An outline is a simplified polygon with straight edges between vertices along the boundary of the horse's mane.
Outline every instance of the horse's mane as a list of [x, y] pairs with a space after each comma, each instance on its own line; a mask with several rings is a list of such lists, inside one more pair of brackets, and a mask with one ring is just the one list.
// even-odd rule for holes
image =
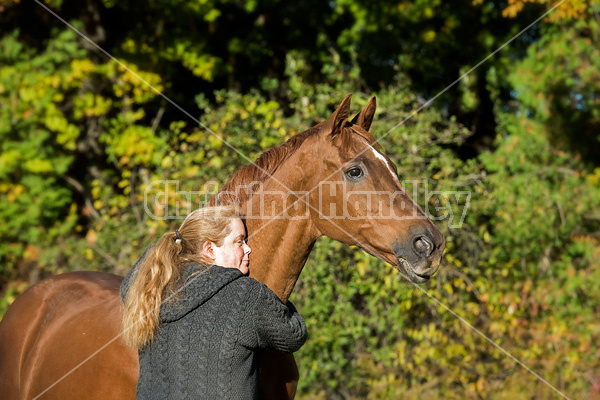
[[[293, 136], [282, 144], [266, 151], [253, 163], [247, 165], [237, 170], [229, 182], [225, 183], [215, 195], [210, 199], [208, 206], [233, 204], [247, 200], [251, 192], [255, 190], [258, 185], [273, 175], [276, 171], [309, 137], [318, 134], [324, 123], [321, 123], [309, 129]], [[352, 136], [354, 133], [358, 134], [368, 141], [369, 144], [378, 147], [376, 139], [368, 132], [363, 129], [358, 129], [348, 121], [345, 126], [340, 130], [339, 134], [333, 135], [331, 139], [335, 145], [341, 148], [348, 148], [352, 140]]]

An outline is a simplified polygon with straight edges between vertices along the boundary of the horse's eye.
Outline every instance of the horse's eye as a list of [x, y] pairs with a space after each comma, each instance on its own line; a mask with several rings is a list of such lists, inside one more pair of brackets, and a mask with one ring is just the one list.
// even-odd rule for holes
[[359, 167], [353, 167], [346, 171], [346, 175], [350, 178], [352, 179], [356, 179], [362, 177], [364, 173], [363, 174], [363, 170]]

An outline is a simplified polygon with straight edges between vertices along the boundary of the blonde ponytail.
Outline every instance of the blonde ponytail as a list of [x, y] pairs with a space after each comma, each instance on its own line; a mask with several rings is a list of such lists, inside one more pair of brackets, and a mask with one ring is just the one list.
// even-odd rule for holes
[[181, 271], [184, 266], [193, 262], [205, 265], [210, 265], [210, 259], [205, 256], [202, 249], [204, 242], [210, 241], [222, 246], [223, 240], [230, 232], [230, 223], [232, 219], [239, 218], [233, 206], [218, 206], [204, 208], [191, 212], [178, 230], [179, 236], [174, 232], [165, 233], [149, 251], [145, 258], [141, 260], [131, 280], [131, 285], [124, 300], [125, 306], [123, 318], [124, 340], [130, 346], [140, 349], [147, 345], [153, 340], [154, 334], [159, 325], [160, 304], [164, 301], [173, 298], [177, 299], [177, 292], [180, 286]]

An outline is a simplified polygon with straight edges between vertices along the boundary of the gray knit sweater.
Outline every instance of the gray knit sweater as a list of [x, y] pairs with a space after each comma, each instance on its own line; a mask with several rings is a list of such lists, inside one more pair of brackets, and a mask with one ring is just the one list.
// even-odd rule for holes
[[[217, 266], [204, 267], [197, 264], [190, 264], [184, 268], [182, 276], [184, 288], [179, 292], [181, 299], [163, 303], [160, 310], [160, 324], [152, 343], [139, 351], [140, 372], [136, 392], [136, 399], [258, 399], [258, 353], [261, 349], [288, 352], [297, 351], [306, 341], [307, 333], [304, 321], [290, 301], [285, 306], [267, 286], [242, 274], [239, 270]], [[138, 261], [121, 284], [121, 295], [124, 300]], [[192, 276], [198, 269], [203, 271]]]

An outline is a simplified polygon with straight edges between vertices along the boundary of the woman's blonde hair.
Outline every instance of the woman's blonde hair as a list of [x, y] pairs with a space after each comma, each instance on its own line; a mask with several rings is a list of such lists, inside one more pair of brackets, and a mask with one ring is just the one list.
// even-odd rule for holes
[[151, 342], [159, 323], [160, 306], [163, 301], [177, 295], [178, 285], [181, 275], [181, 267], [193, 262], [205, 265], [210, 265], [211, 261], [203, 252], [203, 246], [206, 241], [210, 241], [219, 246], [223, 245], [223, 240], [231, 232], [230, 223], [232, 219], [239, 218], [233, 206], [216, 206], [199, 209], [189, 214], [177, 232], [169, 232], [163, 235], [153, 247], [148, 250], [148, 254], [140, 262], [132, 278], [132, 282], [124, 300], [125, 305], [123, 318], [124, 340], [128, 345], [140, 349]]

